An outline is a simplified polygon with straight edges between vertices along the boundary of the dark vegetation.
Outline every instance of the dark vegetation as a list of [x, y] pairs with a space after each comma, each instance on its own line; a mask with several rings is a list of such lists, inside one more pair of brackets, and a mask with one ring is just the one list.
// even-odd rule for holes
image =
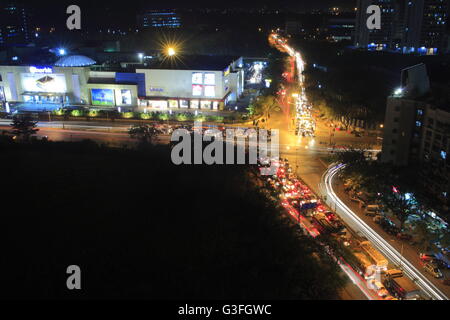
[[[413, 179], [410, 177], [415, 177], [424, 169], [419, 165], [412, 165], [405, 167], [396, 167], [390, 164], [386, 164], [371, 160], [367, 160], [364, 152], [356, 150], [348, 150], [350, 151], [338, 153], [335, 160], [347, 164], [342, 173], [342, 177], [344, 181], [351, 181], [352, 188], [357, 192], [366, 191], [372, 204], [379, 201], [392, 211], [393, 215], [397, 218], [400, 223], [400, 228], [403, 229], [409, 220], [413, 221], [410, 230], [418, 239], [419, 245], [424, 248], [432, 247], [432, 243], [439, 241], [444, 248], [450, 245], [450, 235], [448, 229], [442, 228], [434, 230], [430, 228], [425, 228], [424, 232], [419, 232], [423, 223], [427, 226], [432, 225], [430, 216], [426, 213], [432, 210], [439, 212], [441, 216], [448, 218], [448, 213], [440, 211], [435, 209], [436, 203], [430, 195], [426, 191], [421, 183], [420, 179]], [[414, 196], [413, 202], [405, 194], [410, 194]]]
[[[172, 164], [168, 147], [148, 146], [135, 150], [105, 148], [89, 141], [78, 143], [63, 143], [34, 141], [29, 143], [17, 143], [2, 135], [0, 142], [4, 202], [2, 213], [2, 256], [0, 267], [3, 276], [1, 297], [6, 298], [93, 298], [206, 299], [232, 298], [241, 299], [336, 299], [336, 290], [343, 283], [336, 266], [316, 243], [303, 235], [259, 189], [253, 168], [245, 166], [176, 166]], [[82, 291], [73, 292], [66, 289], [66, 267], [74, 264], [80, 266], [82, 273]]]

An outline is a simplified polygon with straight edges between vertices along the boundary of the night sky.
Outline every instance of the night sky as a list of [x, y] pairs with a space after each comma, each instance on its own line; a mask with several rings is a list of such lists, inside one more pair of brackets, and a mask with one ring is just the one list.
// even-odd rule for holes
[[334, 6], [344, 6], [351, 7], [356, 4], [356, 0], [320, 0], [316, 1], [306, 0], [279, 0], [275, 1], [259, 0], [250, 0], [242, 1], [230, 0], [223, 3], [218, 3], [212, 0], [206, 1], [202, 0], [182, 1], [170, 0], [158, 1], [140, 0], [128, 1], [84, 0], [64, 0], [60, 1], [50, 0], [42, 0], [38, 1], [25, 1], [32, 8], [33, 20], [37, 25], [44, 26], [53, 26], [57, 27], [65, 25], [67, 15], [65, 11], [68, 5], [75, 4], [79, 5], [82, 11], [82, 17], [89, 20], [89, 25], [98, 23], [100, 27], [107, 25], [129, 26], [135, 23], [136, 19], [136, 13], [146, 9], [194, 8], [226, 8], [231, 9], [236, 7], [243, 8], [261, 8], [265, 6], [270, 9], [287, 8], [295, 11], [300, 10], [325, 9]]

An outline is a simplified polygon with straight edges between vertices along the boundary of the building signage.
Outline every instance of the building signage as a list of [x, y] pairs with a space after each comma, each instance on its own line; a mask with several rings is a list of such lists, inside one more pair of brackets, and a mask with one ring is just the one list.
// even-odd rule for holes
[[91, 89], [92, 103], [92, 105], [99, 106], [114, 106], [115, 104], [114, 90], [112, 89]]
[[32, 66], [29, 68], [29, 72], [34, 73], [52, 73], [53, 71], [51, 67], [38, 67]]
[[64, 93], [67, 92], [65, 74], [52, 74], [30, 73], [22, 73], [21, 76], [21, 83], [23, 91], [34, 92]]
[[164, 89], [160, 87], [150, 87], [150, 92], [164, 92]]

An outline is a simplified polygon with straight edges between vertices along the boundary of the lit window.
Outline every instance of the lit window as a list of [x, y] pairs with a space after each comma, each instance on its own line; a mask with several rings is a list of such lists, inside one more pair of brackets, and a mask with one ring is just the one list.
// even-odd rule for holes
[[210, 85], [214, 85], [215, 83], [215, 74], [213, 73], [205, 73], [204, 85], [205, 84]]
[[416, 126], [419, 127], [423, 124], [419, 121], [416, 121]]
[[215, 86], [205, 86], [205, 96], [210, 97], [214, 97], [215, 95]]
[[441, 153], [441, 157], [442, 159], [446, 159], [447, 154], [445, 150], [444, 152], [442, 149]]
[[202, 86], [200, 85], [192, 85], [192, 95], [195, 96], [201, 96], [202, 94]]
[[192, 76], [192, 84], [203, 84], [203, 74], [201, 73], [193, 73]]
[[200, 102], [200, 108], [203, 109], [211, 109], [211, 101], [207, 100], [204, 100]]
[[189, 105], [187, 100], [179, 100], [180, 106], [180, 108], [188, 108]]
[[190, 108], [193, 109], [198, 109], [199, 107], [199, 100], [191, 100], [190, 103]]
[[169, 106], [171, 108], [178, 108], [178, 101], [176, 100], [168, 100]]

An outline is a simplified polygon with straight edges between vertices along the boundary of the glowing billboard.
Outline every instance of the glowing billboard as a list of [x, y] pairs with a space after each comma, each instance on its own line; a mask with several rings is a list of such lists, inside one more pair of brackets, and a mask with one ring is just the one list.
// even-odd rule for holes
[[67, 89], [66, 84], [65, 74], [52, 74], [30, 73], [21, 73], [21, 83], [23, 91], [30, 92], [37, 92], [60, 93], [66, 93]]
[[114, 94], [114, 90], [112, 89], [91, 89], [92, 103], [92, 105], [103, 106], [114, 106], [115, 104]]
[[131, 90], [127, 89], [122, 89], [121, 92], [121, 104], [124, 105], [131, 105], [132, 103], [132, 99]]

